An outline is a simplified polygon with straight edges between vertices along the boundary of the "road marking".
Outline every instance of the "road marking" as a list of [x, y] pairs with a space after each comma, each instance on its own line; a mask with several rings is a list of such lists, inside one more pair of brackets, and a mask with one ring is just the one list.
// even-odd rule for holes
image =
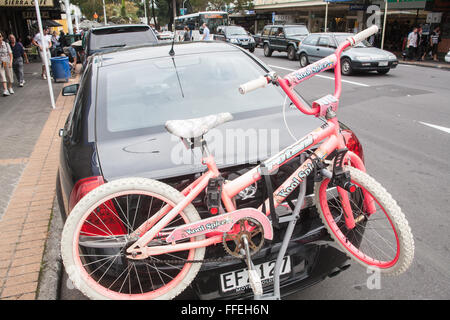
[[447, 133], [450, 133], [450, 128], [448, 128], [440, 126], [427, 123], [419, 121], [419, 123], [421, 123], [422, 124], [433, 128], [436, 129], [443, 131]]
[[[370, 87], [370, 85], [365, 84], [358, 82], [351, 81], [342, 79], [341, 81], [347, 83], [361, 86], [366, 87]], [[289, 71], [297, 71], [297, 70], [273, 65], [269, 65], [270, 67], [284, 70]], [[332, 80], [334, 81], [335, 79], [336, 78], [332, 77], [321, 75], [314, 75], [318, 77], [327, 79]]]

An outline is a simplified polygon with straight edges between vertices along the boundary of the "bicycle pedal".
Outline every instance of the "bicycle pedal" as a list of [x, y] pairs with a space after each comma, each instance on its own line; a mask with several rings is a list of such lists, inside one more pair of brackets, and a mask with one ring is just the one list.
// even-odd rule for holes
[[257, 271], [255, 270], [248, 270], [248, 272], [249, 282], [254, 294], [258, 296], [263, 294], [262, 282], [260, 277]]

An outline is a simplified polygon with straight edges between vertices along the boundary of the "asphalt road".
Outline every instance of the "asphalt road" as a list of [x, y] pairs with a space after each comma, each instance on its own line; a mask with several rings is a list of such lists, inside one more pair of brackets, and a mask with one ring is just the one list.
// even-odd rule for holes
[[[289, 297], [291, 299], [450, 299], [450, 234], [448, 230], [450, 223], [449, 211], [450, 181], [450, 71], [407, 65], [400, 65], [385, 75], [380, 75], [376, 72], [344, 77], [343, 88], [338, 115], [340, 120], [347, 125], [355, 132], [363, 146], [367, 171], [385, 187], [397, 201], [408, 219], [413, 232], [415, 243], [415, 259], [408, 272], [398, 277], [381, 276], [379, 289], [369, 289], [367, 283], [372, 283], [371, 275], [363, 268], [356, 264], [336, 277], [328, 279], [315, 286]], [[297, 86], [297, 91], [309, 102], [334, 91], [334, 73], [325, 72]], [[264, 57], [262, 49], [257, 49], [254, 53], [275, 70], [280, 76], [299, 68], [298, 61], [288, 61], [284, 53], [274, 53], [271, 58]], [[440, 129], [429, 125], [445, 127]]]
[[[363, 145], [367, 170], [374, 177], [388, 190], [401, 206], [409, 221], [414, 235], [416, 252], [413, 264], [407, 273], [397, 277], [380, 277], [377, 289], [369, 289], [367, 283], [373, 280], [365, 269], [356, 264], [336, 277], [327, 279], [315, 286], [288, 297], [288, 299], [387, 299], [450, 299], [450, 233], [448, 229], [450, 222], [449, 212], [450, 180], [450, 103], [450, 71], [413, 66], [400, 65], [385, 76], [373, 73], [344, 77], [340, 108], [338, 113], [339, 119], [354, 131]], [[333, 72], [326, 72], [301, 84], [298, 89], [306, 101], [310, 102], [334, 91]], [[256, 49], [255, 54], [268, 64], [282, 76], [299, 67], [298, 61], [289, 61], [284, 53], [274, 53], [271, 58], [264, 57], [261, 49]], [[61, 299], [81, 299], [81, 295], [72, 289], [64, 277], [61, 286]], [[447, 132], [435, 127], [428, 126], [435, 125], [447, 128]]]

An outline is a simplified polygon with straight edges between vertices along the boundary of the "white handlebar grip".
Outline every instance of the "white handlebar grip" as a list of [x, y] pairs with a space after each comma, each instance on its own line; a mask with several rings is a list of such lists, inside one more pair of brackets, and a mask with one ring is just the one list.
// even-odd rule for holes
[[267, 81], [266, 77], [263, 76], [256, 79], [243, 84], [239, 87], [239, 91], [241, 94], [245, 94], [249, 92], [266, 86], [268, 82]]
[[351, 45], [355, 45], [355, 44], [360, 42], [374, 34], [378, 32], [378, 26], [376, 25], [372, 25], [372, 26], [366, 29], [355, 35], [348, 38], [346, 39], [350, 41]]

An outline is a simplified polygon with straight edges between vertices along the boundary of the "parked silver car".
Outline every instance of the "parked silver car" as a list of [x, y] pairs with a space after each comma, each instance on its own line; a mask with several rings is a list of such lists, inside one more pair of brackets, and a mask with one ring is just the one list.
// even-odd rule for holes
[[[341, 57], [341, 72], [345, 75], [349, 75], [355, 71], [376, 71], [381, 74], [387, 74], [391, 68], [395, 68], [398, 64], [397, 56], [387, 51], [371, 46], [370, 43], [364, 40], [355, 46], [344, 51]], [[336, 49], [338, 45], [348, 37], [352, 35], [351, 33], [313, 33], [303, 40], [297, 52], [300, 62], [300, 66], [303, 67], [333, 53]]]

